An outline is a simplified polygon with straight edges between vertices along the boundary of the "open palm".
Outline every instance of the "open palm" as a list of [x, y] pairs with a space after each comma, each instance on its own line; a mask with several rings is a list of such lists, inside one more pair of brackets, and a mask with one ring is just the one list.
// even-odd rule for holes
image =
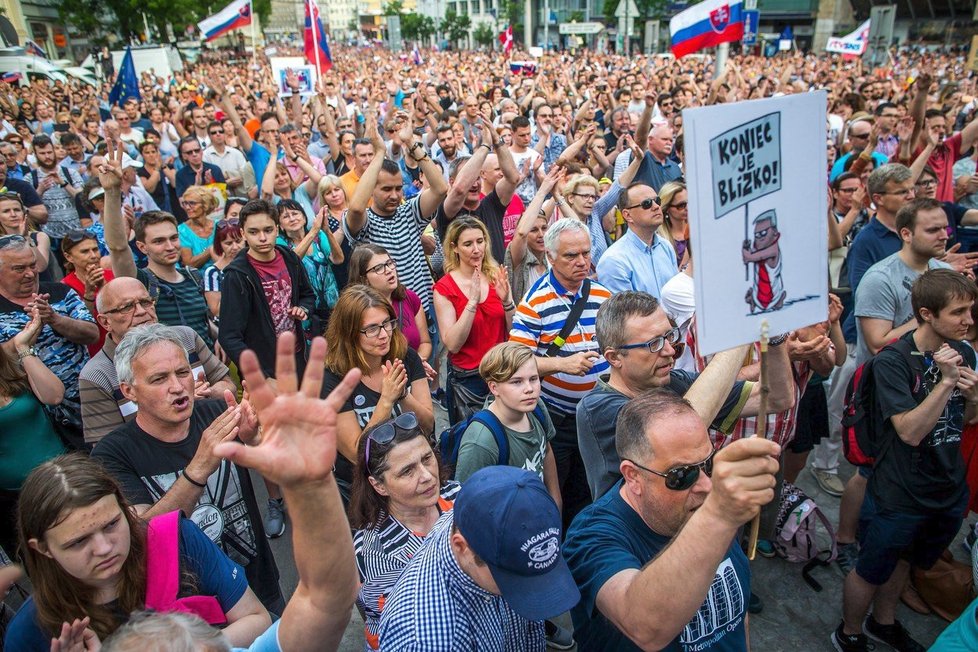
[[236, 463], [256, 470], [268, 480], [287, 487], [324, 480], [331, 473], [336, 457], [337, 415], [359, 381], [359, 370], [352, 370], [326, 399], [320, 399], [326, 343], [322, 337], [314, 339], [301, 390], [297, 381], [294, 358], [295, 342], [293, 333], [284, 333], [278, 338], [276, 368], [277, 394], [266, 380], [254, 353], [248, 350], [242, 354], [240, 367], [248, 386], [250, 399], [261, 426], [261, 442], [255, 446], [245, 446], [239, 443], [223, 443], [215, 448], [215, 453]]

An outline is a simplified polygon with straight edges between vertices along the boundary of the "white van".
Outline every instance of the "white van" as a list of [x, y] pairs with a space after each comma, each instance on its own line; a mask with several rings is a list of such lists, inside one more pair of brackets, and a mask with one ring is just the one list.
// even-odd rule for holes
[[12, 72], [21, 73], [20, 85], [28, 85], [31, 79], [39, 78], [66, 83], [73, 78], [95, 87], [100, 86], [94, 76], [88, 71], [74, 66], [62, 68], [44, 58], [27, 54], [23, 48], [17, 47], [0, 48], [0, 75]]

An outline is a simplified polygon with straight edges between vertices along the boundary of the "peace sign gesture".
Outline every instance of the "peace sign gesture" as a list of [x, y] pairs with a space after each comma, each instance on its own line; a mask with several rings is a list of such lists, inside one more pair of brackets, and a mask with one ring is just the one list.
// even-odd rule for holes
[[251, 403], [261, 425], [261, 440], [257, 446], [245, 446], [239, 443], [225, 442], [215, 446], [214, 453], [237, 464], [254, 469], [271, 481], [288, 488], [324, 480], [331, 474], [336, 457], [337, 416], [359, 381], [361, 374], [357, 369], [351, 370], [333, 392], [324, 400], [320, 398], [327, 342], [319, 336], [313, 340], [309, 360], [300, 390], [295, 367], [295, 335], [288, 331], [278, 337], [276, 356], [277, 394], [272, 388], [262, 372], [255, 352], [248, 350], [241, 354], [240, 367], [248, 386]]
[[124, 154], [124, 146], [121, 140], [118, 141], [109, 139], [107, 143], [107, 151], [105, 156], [97, 167], [100, 184], [103, 189], [108, 190], [121, 187], [122, 175], [122, 162]]

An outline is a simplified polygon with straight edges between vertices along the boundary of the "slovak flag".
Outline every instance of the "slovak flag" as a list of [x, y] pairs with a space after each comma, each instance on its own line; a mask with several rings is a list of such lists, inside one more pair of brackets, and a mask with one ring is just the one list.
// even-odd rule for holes
[[412, 53], [412, 60], [415, 65], [419, 66], [424, 64], [424, 60], [419, 49], [417, 44], [415, 44]]
[[31, 55], [47, 59], [47, 55], [41, 46], [31, 39], [27, 39], [24, 44], [24, 47], [27, 53], [31, 54]]
[[513, 34], [512, 25], [510, 25], [498, 36], [499, 40], [502, 45], [505, 54], [509, 54], [513, 47]]
[[722, 43], [742, 40], [744, 28], [743, 0], [705, 0], [679, 13], [670, 20], [671, 49], [673, 54], [677, 59], [705, 48], [716, 46]]
[[211, 41], [235, 29], [251, 25], [252, 19], [252, 9], [251, 0], [236, 0], [219, 12], [200, 21], [197, 25], [206, 41]]
[[[320, 15], [318, 6], [314, 0], [306, 0], [305, 5], [304, 38], [304, 50], [305, 56], [309, 63], [317, 66], [320, 71], [328, 71], [332, 66], [331, 54], [327, 38]], [[313, 29], [317, 30], [314, 36]]]

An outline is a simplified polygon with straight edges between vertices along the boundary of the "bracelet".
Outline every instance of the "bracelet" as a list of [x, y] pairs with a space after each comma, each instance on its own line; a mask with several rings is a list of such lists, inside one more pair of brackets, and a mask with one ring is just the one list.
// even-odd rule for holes
[[508, 312], [514, 310], [515, 310], [516, 306], [515, 302], [511, 302], [508, 304], [503, 306], [504, 310], [504, 311]]
[[183, 475], [184, 479], [185, 479], [191, 484], [199, 488], [206, 488], [206, 483], [202, 483], [195, 480], [190, 477], [188, 473], [184, 469]]
[[774, 347], [782, 345], [788, 338], [791, 333], [785, 333], [780, 335], [770, 338], [768, 342], [769, 346], [774, 346]]
[[489, 145], [485, 143], [481, 143], [480, 146], [481, 147], [485, 147], [490, 154], [493, 150], [493, 148]]
[[472, 313], [476, 313], [477, 311], [477, 305], [473, 306], [471, 306], [467, 305], [465, 309], [467, 311]]

